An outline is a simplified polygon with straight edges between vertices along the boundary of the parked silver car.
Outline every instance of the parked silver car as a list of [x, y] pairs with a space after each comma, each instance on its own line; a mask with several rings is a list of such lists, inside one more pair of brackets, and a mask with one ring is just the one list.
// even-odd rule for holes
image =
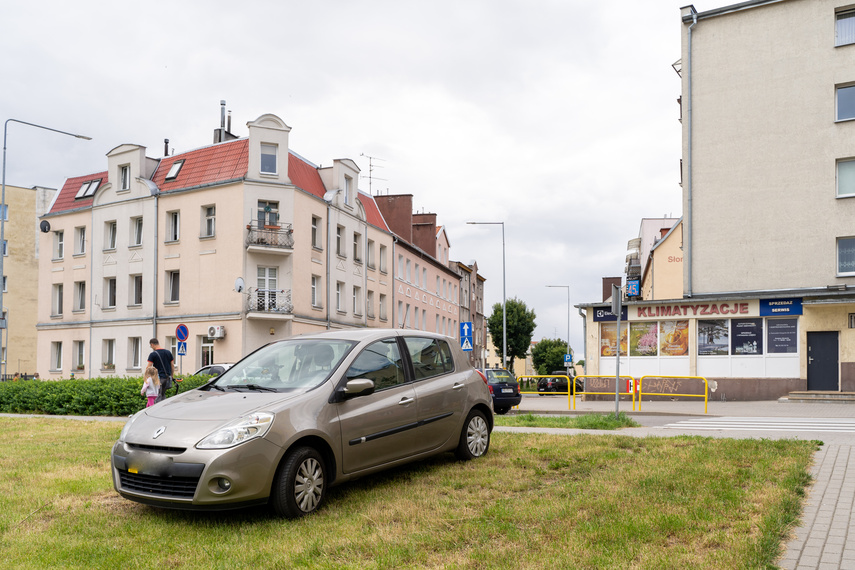
[[204, 386], [142, 410], [129, 419], [111, 453], [114, 488], [127, 499], [159, 507], [186, 509], [227, 509], [267, 503], [280, 515], [291, 517], [305, 516], [321, 506], [329, 486], [415, 460], [452, 450], [464, 461], [486, 454], [493, 425], [491, 398], [486, 382], [468, 363], [460, 348], [446, 337], [432, 333], [377, 329], [355, 329], [300, 336], [269, 344], [250, 354]]

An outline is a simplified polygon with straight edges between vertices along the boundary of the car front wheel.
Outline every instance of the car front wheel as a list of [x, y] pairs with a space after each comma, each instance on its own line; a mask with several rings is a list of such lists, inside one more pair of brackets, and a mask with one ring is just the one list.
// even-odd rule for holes
[[459, 459], [466, 460], [470, 460], [482, 456], [487, 453], [490, 441], [490, 430], [485, 415], [480, 410], [472, 410], [468, 415], [461, 434], [456, 454]]
[[300, 447], [290, 452], [285, 458], [274, 481], [271, 499], [271, 503], [274, 510], [278, 515], [290, 518], [297, 518], [312, 513], [320, 507], [325, 496], [325, 465], [322, 457], [316, 450], [310, 447]]

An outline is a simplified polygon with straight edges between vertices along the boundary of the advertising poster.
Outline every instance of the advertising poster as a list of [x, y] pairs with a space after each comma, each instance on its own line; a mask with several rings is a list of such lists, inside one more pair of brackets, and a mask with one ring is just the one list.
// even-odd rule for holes
[[736, 355], [758, 355], [763, 353], [763, 319], [758, 318], [756, 319], [731, 319], [731, 354]]
[[768, 353], [796, 353], [798, 344], [798, 330], [796, 318], [767, 319], [767, 349]]
[[729, 334], [728, 321], [724, 319], [720, 320], [698, 320], [698, 355], [729, 355]]
[[[600, 352], [601, 356], [616, 356], [617, 344], [616, 338], [617, 332], [617, 322], [605, 322], [600, 324], [601, 329], [600, 342], [601, 343]], [[620, 356], [626, 356], [627, 352], [627, 327], [625, 323], [622, 323], [621, 328], [620, 351]]]
[[688, 356], [689, 324], [688, 320], [681, 320], [679, 321], [662, 321], [660, 324], [661, 328], [660, 343], [660, 354], [663, 356]]
[[657, 356], [658, 352], [658, 324], [655, 322], [632, 322], [630, 328], [630, 356]]

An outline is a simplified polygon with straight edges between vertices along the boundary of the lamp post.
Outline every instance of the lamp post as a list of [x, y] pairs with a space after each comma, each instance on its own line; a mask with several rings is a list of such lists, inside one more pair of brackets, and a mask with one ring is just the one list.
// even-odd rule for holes
[[503, 299], [502, 306], [503, 328], [503, 343], [502, 368], [507, 367], [507, 342], [506, 319], [506, 279], [505, 248], [505, 241], [504, 222], [482, 222], [470, 221], [465, 224], [474, 225], [501, 225], [502, 229], [502, 262], [503, 284]]
[[[547, 287], [556, 288], [563, 288], [567, 289], [567, 354], [571, 354], [570, 337], [570, 286], [566, 285], [547, 285]], [[571, 364], [572, 366], [572, 359]]]
[[[3, 307], [3, 291], [5, 287], [4, 259], [6, 251], [5, 244], [5, 221], [8, 216], [7, 207], [5, 199], [5, 192], [7, 137], [8, 124], [12, 122], [30, 126], [86, 140], [91, 140], [91, 137], [59, 130], [36, 124], [9, 118], [5, 121], [4, 126], [2, 170], [2, 190], [0, 193], [0, 249], [0, 282], [0, 307]], [[8, 330], [8, 319], [6, 315], [0, 321], [2, 321], [2, 326], [0, 326], [0, 350], [2, 350], [3, 345], [3, 329]], [[7, 353], [3, 359], [3, 374], [5, 377], [8, 358]], [[8, 331], [6, 337], [6, 345], [8, 345]]]

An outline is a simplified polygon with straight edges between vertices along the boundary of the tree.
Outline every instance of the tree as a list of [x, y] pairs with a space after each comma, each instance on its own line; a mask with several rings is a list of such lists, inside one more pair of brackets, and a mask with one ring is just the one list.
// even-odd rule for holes
[[[518, 299], [514, 298], [506, 300], [507, 342], [507, 355], [510, 362], [506, 364], [513, 373], [514, 359], [525, 357], [530, 347], [532, 336], [536, 326], [535, 321], [536, 316], [533, 310], [528, 310], [524, 302]], [[503, 315], [501, 303], [495, 303], [493, 307], [493, 312], [487, 320], [487, 326], [493, 341], [494, 346], [498, 354], [502, 354], [503, 344]]]
[[534, 346], [531, 353], [533, 365], [539, 375], [547, 375], [554, 371], [567, 368], [564, 363], [564, 357], [567, 351], [567, 342], [560, 339], [543, 339]]

